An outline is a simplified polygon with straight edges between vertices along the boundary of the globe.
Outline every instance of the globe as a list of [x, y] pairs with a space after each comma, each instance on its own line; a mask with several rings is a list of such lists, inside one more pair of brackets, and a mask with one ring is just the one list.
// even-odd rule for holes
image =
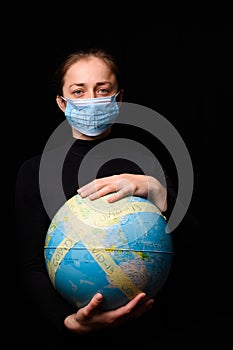
[[125, 304], [139, 293], [144, 292], [150, 297], [155, 297], [164, 285], [169, 275], [173, 260], [173, 247], [172, 238], [167, 227], [166, 219], [155, 205], [147, 199], [135, 196], [130, 196], [113, 203], [107, 202], [108, 195], [92, 201], [87, 198], [83, 198], [77, 194], [68, 200], [58, 211], [52, 220], [46, 235], [44, 253], [47, 270], [51, 281], [55, 288], [69, 303], [77, 308], [87, 305], [97, 292], [103, 293], [104, 298], [101, 306], [102, 310], [112, 310]]

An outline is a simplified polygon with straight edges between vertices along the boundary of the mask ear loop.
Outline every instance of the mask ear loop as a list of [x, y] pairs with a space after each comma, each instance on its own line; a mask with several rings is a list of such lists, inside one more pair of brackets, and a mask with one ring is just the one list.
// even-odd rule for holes
[[59, 95], [60, 98], [67, 102], [67, 98], [63, 97], [64, 96]]
[[114, 96], [116, 103], [117, 101], [119, 108], [121, 105], [122, 101], [118, 101], [116, 100], [117, 96], [121, 93], [123, 93], [123, 89], [120, 89]]

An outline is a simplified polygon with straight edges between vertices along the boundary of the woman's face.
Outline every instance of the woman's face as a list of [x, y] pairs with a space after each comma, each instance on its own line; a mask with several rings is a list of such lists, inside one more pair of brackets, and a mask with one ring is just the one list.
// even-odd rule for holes
[[84, 98], [94, 98], [99, 97], [110, 96], [114, 94], [118, 91], [118, 84], [115, 76], [105, 62], [100, 59], [95, 57], [92, 57], [87, 59], [83, 59], [76, 63], [71, 66], [64, 77], [63, 96], [71, 99]]
[[[64, 77], [63, 93], [63, 97], [70, 99], [81, 99], [111, 96], [118, 92], [118, 83], [115, 75], [108, 66], [105, 62], [98, 58], [94, 57], [89, 57], [91, 58], [81, 60], [71, 66], [68, 70]], [[59, 107], [65, 113], [66, 105], [66, 101], [59, 96], [57, 96], [56, 100]], [[87, 136], [72, 128], [73, 132], [73, 136], [77, 138], [92, 139], [92, 137]], [[109, 133], [111, 128], [109, 128], [102, 134], [95, 137], [103, 137]], [[118, 102], [122, 101], [123, 92], [121, 91], [118, 97]]]

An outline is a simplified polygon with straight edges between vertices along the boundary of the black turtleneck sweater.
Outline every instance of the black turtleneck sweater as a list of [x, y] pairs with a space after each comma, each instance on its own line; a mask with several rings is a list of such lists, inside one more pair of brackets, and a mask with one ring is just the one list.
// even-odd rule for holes
[[[135, 145], [126, 144], [125, 154], [121, 157], [120, 153], [114, 151], [118, 142], [119, 149], [124, 152], [124, 148], [120, 147], [121, 137], [123, 146], [125, 137], [145, 145], [156, 156], [165, 172], [166, 185], [168, 190], [168, 209], [165, 215], [169, 216], [175, 201], [176, 179], [167, 175], [169, 171], [174, 175], [173, 166], [161, 145], [149, 134], [142, 136], [141, 130], [118, 126], [113, 126], [111, 135], [107, 138], [93, 141], [73, 140], [67, 150], [66, 145], [61, 145], [45, 152], [46, 154], [36, 156], [24, 162], [19, 170], [16, 187], [16, 213], [17, 221], [16, 226], [18, 242], [18, 274], [20, 283], [23, 324], [22, 338], [26, 336], [26, 330], [36, 337], [37, 341], [48, 341], [49, 337], [55, 345], [55, 336], [59, 344], [64, 340], [76, 341], [81, 336], [74, 335], [65, 330], [63, 324], [64, 318], [76, 310], [63, 299], [56, 291], [52, 285], [46, 270], [44, 255], [44, 244], [47, 231], [52, 217], [64, 202], [76, 194], [79, 187], [96, 178], [124, 173], [143, 174], [159, 177], [161, 176], [161, 169], [144, 150], [136, 150], [137, 155], [134, 159]], [[174, 238], [175, 259], [171, 273], [162, 293], [157, 297], [155, 305], [151, 311], [141, 318], [130, 323], [108, 332], [119, 339], [123, 336], [128, 338], [129, 344], [132, 340], [131, 336], [138, 337], [137, 331], [146, 333], [142, 337], [158, 336], [173, 323], [178, 303], [190, 298], [185, 293], [178, 297], [179, 283], [186, 273], [183, 264], [179, 265], [179, 252], [187, 254], [188, 259], [185, 264], [191, 263], [191, 231], [195, 231], [193, 222], [189, 227], [189, 238], [183, 241], [181, 231], [187, 230], [180, 226], [178, 231]], [[87, 167], [79, 179], [80, 165], [86, 154], [90, 154]], [[95, 335], [85, 337], [85, 342], [98, 339], [104, 339], [106, 332], [100, 332]], [[183, 268], [175, 274], [173, 271], [177, 270], [177, 264]], [[183, 304], [179, 312], [187, 313]], [[154, 330], [154, 334], [148, 331], [152, 326]], [[190, 274], [193, 268], [188, 267]], [[117, 143], [110, 143], [116, 139]], [[90, 170], [93, 163], [93, 172]], [[141, 160], [137, 164], [137, 159]]]

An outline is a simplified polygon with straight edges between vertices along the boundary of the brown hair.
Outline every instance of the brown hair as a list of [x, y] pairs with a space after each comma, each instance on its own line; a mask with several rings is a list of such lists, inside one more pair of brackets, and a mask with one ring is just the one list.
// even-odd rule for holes
[[119, 86], [120, 84], [120, 77], [119, 68], [116, 62], [114, 57], [103, 49], [95, 48], [91, 48], [86, 50], [82, 50], [69, 54], [66, 58], [60, 65], [55, 72], [55, 82], [56, 94], [58, 95], [62, 95], [62, 91], [64, 83], [64, 77], [69, 68], [75, 63], [79, 61], [80, 60], [85, 59], [91, 57], [96, 57], [104, 61], [115, 75]]

